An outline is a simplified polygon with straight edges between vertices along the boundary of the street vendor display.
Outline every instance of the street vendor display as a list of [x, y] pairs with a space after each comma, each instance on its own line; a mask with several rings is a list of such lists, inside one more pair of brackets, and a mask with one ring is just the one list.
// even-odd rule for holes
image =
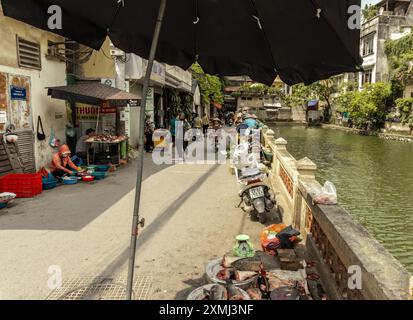
[[[94, 150], [92, 162], [95, 163], [97, 162], [96, 155], [104, 155], [101, 160], [109, 159], [109, 163], [112, 163], [112, 159], [115, 164], [120, 164], [122, 159], [121, 148], [121, 144], [128, 140], [127, 136], [121, 135], [97, 134], [90, 138], [84, 142], [94, 145]], [[89, 153], [87, 156], [87, 164], [90, 165], [91, 161]]]

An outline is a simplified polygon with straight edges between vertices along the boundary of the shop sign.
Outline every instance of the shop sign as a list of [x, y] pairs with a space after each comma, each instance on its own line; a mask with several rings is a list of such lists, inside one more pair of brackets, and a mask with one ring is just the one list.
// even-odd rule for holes
[[108, 104], [110, 103], [106, 101], [102, 103], [101, 113], [104, 114], [109, 114], [116, 113], [117, 111], [116, 107], [112, 107]]
[[24, 100], [25, 102], [27, 94], [26, 93], [26, 89], [25, 87], [21, 87], [11, 86], [11, 100]]
[[146, 107], [146, 111], [153, 111], [154, 109], [154, 89], [153, 87], [149, 87], [148, 89], [147, 96]]
[[61, 119], [65, 118], [64, 117], [64, 113], [59, 111], [57, 112], [55, 112], [55, 118], [56, 120]]
[[7, 123], [7, 112], [5, 111], [0, 111], [0, 124], [3, 124]]
[[93, 120], [91, 121], [96, 121], [98, 117], [99, 109], [99, 107], [88, 105], [81, 104], [77, 104], [77, 109], [76, 107], [77, 115], [77, 120], [84, 121]]

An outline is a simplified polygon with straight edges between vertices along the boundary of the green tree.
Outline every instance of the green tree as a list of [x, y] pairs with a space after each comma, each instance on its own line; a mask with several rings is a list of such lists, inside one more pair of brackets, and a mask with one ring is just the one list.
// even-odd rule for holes
[[358, 91], [343, 93], [337, 100], [340, 111], [348, 112], [356, 127], [364, 129], [379, 129], [385, 119], [388, 109], [391, 104], [392, 91], [391, 90], [391, 84], [385, 83], [377, 83], [366, 85], [362, 91]]
[[398, 111], [400, 120], [402, 124], [407, 124], [411, 127], [413, 127], [413, 99], [411, 98], [400, 98], [395, 101]]
[[377, 6], [373, 5], [366, 5], [362, 11], [363, 17], [366, 21], [372, 19], [378, 15], [378, 10]]
[[191, 66], [191, 69], [193, 76], [198, 82], [200, 88], [201, 96], [201, 101], [202, 105], [208, 107], [212, 103], [216, 103], [223, 104], [224, 102], [223, 87], [223, 83], [219, 77], [207, 74], [203, 70], [201, 66], [197, 62]]
[[336, 86], [333, 80], [332, 79], [329, 79], [325, 80], [319, 81], [311, 85], [309, 89], [312, 93], [312, 95], [317, 97], [321, 101], [326, 103], [326, 107], [324, 109], [324, 120], [328, 122], [330, 121], [332, 114], [332, 103], [331, 98], [332, 94], [336, 92]]
[[286, 104], [291, 108], [301, 108], [304, 110], [308, 109], [307, 108], [307, 102], [312, 99], [314, 98], [313, 92], [312, 91], [310, 87], [303, 84], [297, 84], [292, 87], [292, 94], [286, 96]]

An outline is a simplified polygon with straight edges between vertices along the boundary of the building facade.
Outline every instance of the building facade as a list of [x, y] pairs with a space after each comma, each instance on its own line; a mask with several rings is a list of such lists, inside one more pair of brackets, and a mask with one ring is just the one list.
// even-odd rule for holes
[[360, 74], [358, 78], [359, 88], [362, 89], [366, 84], [380, 82], [388, 82], [390, 79], [390, 72], [389, 63], [386, 55], [385, 48], [386, 39], [397, 40], [410, 33], [413, 27], [413, 1], [409, 0], [399, 1], [401, 0], [385, 0], [377, 4], [378, 14], [373, 18], [363, 22], [362, 26], [361, 35], [360, 52], [363, 59], [363, 66], [364, 72]]
[[[0, 133], [4, 133], [8, 126], [14, 127], [19, 137], [18, 143], [25, 172], [34, 172], [42, 167], [46, 166], [51, 159], [54, 150], [48, 143], [51, 135], [65, 142], [67, 118], [66, 105], [64, 101], [54, 100], [47, 96], [47, 87], [66, 85], [66, 63], [51, 55], [53, 44], [64, 43], [65, 39], [4, 16], [0, 8], [0, 36], [2, 48], [0, 54]], [[46, 139], [42, 140], [37, 139], [36, 132], [39, 116], [42, 122]]]

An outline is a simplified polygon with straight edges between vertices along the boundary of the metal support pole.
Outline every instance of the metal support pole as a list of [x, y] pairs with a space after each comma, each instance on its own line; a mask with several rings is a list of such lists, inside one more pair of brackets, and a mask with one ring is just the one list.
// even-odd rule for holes
[[127, 284], [127, 300], [132, 300], [132, 291], [134, 274], [137, 238], [139, 230], [139, 226], [142, 222], [140, 221], [139, 214], [141, 196], [144, 150], [144, 135], [145, 113], [147, 98], [151, 75], [161, 30], [166, 6], [167, 0], [161, 0], [160, 3], [159, 11], [152, 42], [144, 83], [141, 104], [139, 124], [139, 148], [138, 165], [136, 187], [136, 191], [134, 207], [130, 248], [129, 259], [129, 266]]

